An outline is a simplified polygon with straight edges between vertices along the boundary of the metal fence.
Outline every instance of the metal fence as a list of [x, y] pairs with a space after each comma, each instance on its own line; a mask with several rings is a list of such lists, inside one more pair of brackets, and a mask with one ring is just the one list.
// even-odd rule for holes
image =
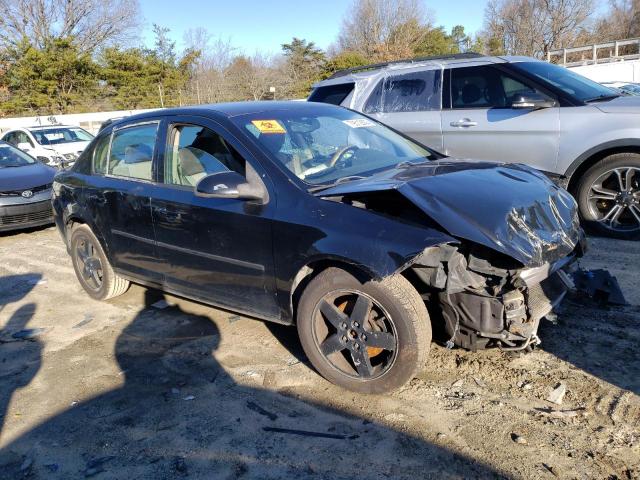
[[632, 38], [618, 41], [594, 44], [584, 46], [567, 48], [549, 51], [546, 57], [547, 61], [566, 66], [591, 65], [596, 64], [640, 59], [640, 38]]

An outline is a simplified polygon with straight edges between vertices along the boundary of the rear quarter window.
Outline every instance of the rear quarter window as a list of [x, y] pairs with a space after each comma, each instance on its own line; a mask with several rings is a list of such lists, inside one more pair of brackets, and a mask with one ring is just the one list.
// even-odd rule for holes
[[341, 105], [344, 100], [350, 95], [354, 88], [354, 83], [352, 82], [347, 83], [325, 86], [319, 87], [314, 90], [308, 99], [308, 101], [322, 103], [326, 103], [336, 105]]
[[429, 111], [441, 109], [441, 98], [442, 86], [440, 70], [426, 70], [422, 71], [390, 75], [379, 81], [371, 93], [363, 109], [363, 113], [377, 113], [381, 112], [388, 113]]

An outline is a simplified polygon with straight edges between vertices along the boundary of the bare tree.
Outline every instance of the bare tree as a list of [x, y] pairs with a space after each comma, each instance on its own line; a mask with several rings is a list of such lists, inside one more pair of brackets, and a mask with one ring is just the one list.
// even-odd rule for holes
[[25, 40], [40, 48], [59, 38], [73, 38], [81, 52], [87, 52], [106, 45], [125, 42], [133, 38], [140, 23], [140, 17], [138, 0], [0, 0], [0, 45], [7, 47], [15, 46]]
[[398, 56], [397, 52], [407, 52], [411, 51], [412, 42], [416, 42], [416, 35], [420, 35], [419, 28], [431, 23], [421, 1], [415, 0], [354, 0], [351, 8], [344, 17], [338, 40], [338, 44], [343, 51], [351, 51], [360, 53], [368, 58], [384, 60], [391, 56]]
[[548, 50], [569, 45], [584, 37], [590, 30], [590, 24], [594, 11], [594, 0], [492, 0], [487, 6], [485, 12], [485, 43], [492, 45], [499, 43], [499, 48], [493, 48], [507, 54], [518, 54], [534, 56], [544, 56]]
[[640, 0], [609, 0], [609, 8], [597, 25], [596, 34], [599, 41], [607, 41], [638, 37], [640, 36]]

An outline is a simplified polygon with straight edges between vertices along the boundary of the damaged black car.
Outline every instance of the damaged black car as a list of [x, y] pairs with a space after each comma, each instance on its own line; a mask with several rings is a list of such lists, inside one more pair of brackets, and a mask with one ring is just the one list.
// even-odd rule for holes
[[265, 320], [296, 325], [304, 351], [318, 372], [332, 382], [357, 392], [376, 393], [396, 389], [427, 365], [432, 334], [448, 345], [474, 350], [492, 347], [508, 350], [527, 350], [541, 342], [537, 332], [541, 319], [550, 318], [571, 284], [566, 272], [586, 248], [574, 201], [568, 193], [528, 166], [450, 159], [361, 114], [335, 106], [301, 102], [250, 102], [162, 110], [138, 115], [107, 125], [69, 171], [60, 172], [55, 178], [53, 198], [55, 220], [70, 253], [79, 282], [93, 299], [107, 299], [123, 293], [134, 282]]

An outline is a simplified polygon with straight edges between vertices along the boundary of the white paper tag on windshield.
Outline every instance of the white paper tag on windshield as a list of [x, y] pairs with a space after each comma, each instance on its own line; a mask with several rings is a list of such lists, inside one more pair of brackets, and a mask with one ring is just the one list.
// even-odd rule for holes
[[360, 128], [371, 127], [375, 126], [375, 123], [367, 119], [363, 118], [361, 119], [357, 119], [343, 120], [343, 123], [353, 128]]

